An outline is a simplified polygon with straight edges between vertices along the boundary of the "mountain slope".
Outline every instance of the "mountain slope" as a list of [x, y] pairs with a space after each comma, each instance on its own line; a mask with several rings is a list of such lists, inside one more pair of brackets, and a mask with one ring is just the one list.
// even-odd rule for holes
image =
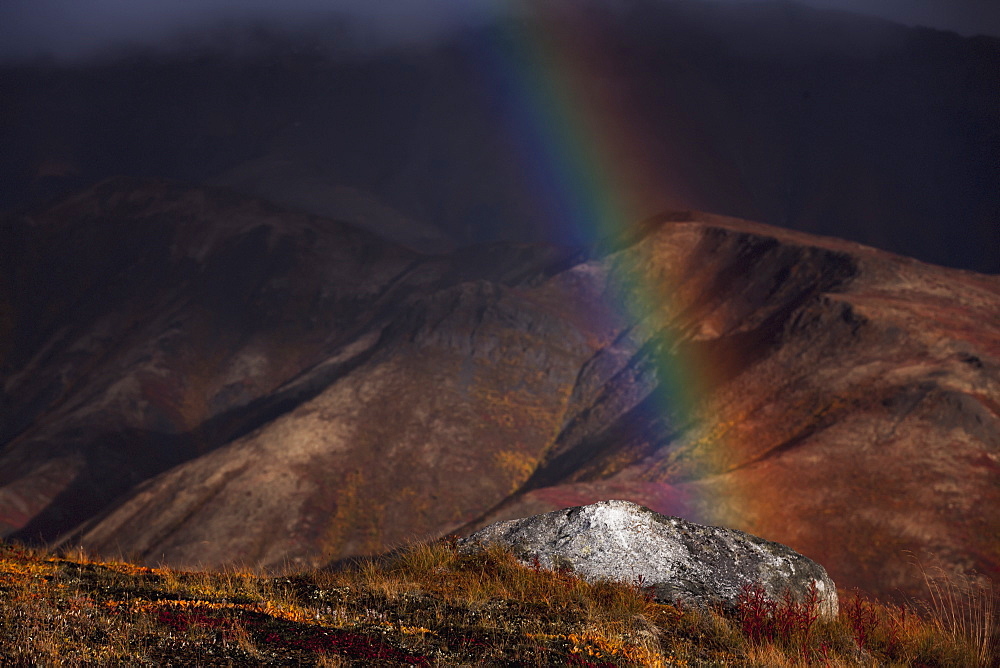
[[341, 224], [284, 212], [221, 192], [157, 182], [114, 181], [4, 227], [27, 231], [26, 242], [4, 262], [9, 334], [5, 340], [1, 511], [8, 535], [80, 543], [90, 549], [176, 565], [311, 565], [392, 549], [406, 540], [472, 529], [490, 520], [609, 498], [629, 498], [666, 513], [733, 526], [786, 544], [824, 564], [841, 587], [860, 586], [882, 595], [920, 592], [919, 573], [905, 564], [905, 549], [957, 571], [998, 572], [1000, 423], [1000, 278], [935, 267], [851, 243], [705, 214], [683, 213], [651, 219], [608, 247], [579, 256], [542, 246], [484, 246], [445, 256], [420, 256]]
[[918, 575], [904, 551], [928, 561], [996, 576], [998, 521], [1000, 441], [998, 358], [997, 278], [939, 268], [834, 240], [802, 236], [740, 222], [700, 217], [700, 222], [666, 224], [657, 231], [659, 250], [648, 240], [633, 248], [652, 269], [659, 260], [682, 274], [681, 286], [704, 286], [683, 296], [681, 326], [693, 351], [702, 346], [724, 364], [700, 413], [701, 423], [686, 434], [665, 434], [655, 405], [626, 400], [636, 392], [628, 380], [644, 363], [641, 347], [608, 381], [598, 382], [552, 452], [521, 493], [482, 522], [619, 496], [636, 499], [650, 506], [745, 529], [794, 546], [828, 565], [835, 581], [890, 595], [919, 593]]
[[4, 445], [0, 515], [5, 531], [31, 539], [51, 539], [87, 518], [139, 481], [208, 451], [286, 412], [371, 355], [389, 319], [412, 292], [530, 262], [530, 258], [509, 261], [499, 252], [488, 265], [423, 258], [345, 224], [282, 212], [267, 204], [218, 191], [185, 188], [174, 184], [120, 179], [104, 183], [36, 215], [5, 219], [3, 310], [10, 324], [3, 346], [2, 432]]

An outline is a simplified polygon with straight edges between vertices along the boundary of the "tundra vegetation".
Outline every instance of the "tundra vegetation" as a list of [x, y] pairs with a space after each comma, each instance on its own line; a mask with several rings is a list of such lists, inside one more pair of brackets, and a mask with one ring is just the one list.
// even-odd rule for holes
[[733, 611], [658, 604], [641, 585], [586, 582], [567, 571], [555, 572], [520, 564], [509, 551], [496, 547], [475, 554], [459, 554], [452, 539], [407, 547], [397, 553], [339, 569], [290, 574], [263, 574], [234, 568], [220, 572], [189, 572], [93, 558], [82, 552], [54, 553], [13, 543], [0, 543], [0, 657], [5, 665], [384, 665], [769, 666], [992, 666], [997, 660], [996, 595], [987, 581], [956, 581], [927, 571], [928, 599], [901, 605], [878, 602], [855, 592], [843, 592], [839, 617], [821, 621], [810, 601], [770, 600], [754, 587], [746, 588]]

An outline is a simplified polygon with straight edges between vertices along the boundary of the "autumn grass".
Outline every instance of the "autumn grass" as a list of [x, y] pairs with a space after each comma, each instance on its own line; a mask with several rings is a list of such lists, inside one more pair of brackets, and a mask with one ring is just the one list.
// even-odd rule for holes
[[0, 662], [4, 665], [295, 665], [342, 666], [395, 665], [760, 666], [991, 666], [997, 661], [993, 592], [984, 587], [927, 577], [932, 593], [925, 605], [898, 607], [848, 595], [836, 620], [818, 620], [814, 604], [764, 599], [760, 591], [748, 587], [734, 612], [658, 604], [641, 588], [619, 584], [586, 582], [569, 573], [522, 566], [509, 552], [496, 548], [474, 554], [461, 554], [450, 541], [419, 545], [339, 571], [318, 571], [292, 576], [263, 576], [246, 571], [188, 572], [93, 559], [80, 552], [56, 554], [0, 542]]
[[992, 665], [991, 660], [997, 657], [997, 627], [1000, 620], [998, 616], [997, 595], [990, 580], [966, 576], [952, 577], [939, 568], [929, 571], [917, 562], [929, 595], [924, 607], [938, 630], [960, 640], [972, 649], [977, 665]]

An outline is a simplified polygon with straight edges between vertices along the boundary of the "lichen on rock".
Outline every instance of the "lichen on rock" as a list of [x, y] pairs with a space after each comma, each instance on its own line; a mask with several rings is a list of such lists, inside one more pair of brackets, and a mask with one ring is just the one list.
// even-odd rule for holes
[[831, 618], [838, 613], [838, 599], [835, 585], [822, 566], [787, 547], [737, 530], [697, 524], [675, 517], [666, 516], [629, 501], [609, 500], [514, 520], [495, 523], [459, 541], [459, 550], [473, 551], [489, 544], [507, 544], [521, 561], [548, 569], [569, 568], [588, 581], [611, 580], [649, 587], [657, 601], [701, 606], [718, 605], [731, 609], [748, 587], [759, 586], [767, 596], [777, 601], [788, 592], [796, 602], [805, 600], [814, 585], [818, 599], [820, 617]]

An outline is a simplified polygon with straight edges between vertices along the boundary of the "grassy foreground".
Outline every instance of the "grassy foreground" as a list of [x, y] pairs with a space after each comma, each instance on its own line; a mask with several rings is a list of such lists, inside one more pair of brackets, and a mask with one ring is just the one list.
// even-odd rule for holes
[[438, 666], [478, 665], [513, 666], [995, 666], [996, 624], [993, 593], [982, 587], [957, 587], [928, 578], [933, 603], [912, 608], [888, 606], [845, 594], [838, 619], [819, 622], [810, 605], [768, 601], [753, 589], [745, 591], [737, 611], [728, 613], [656, 604], [639, 588], [607, 583], [589, 584], [565, 572], [553, 572], [521, 566], [510, 553], [498, 549], [478, 555], [459, 555], [449, 541], [414, 546], [392, 557], [339, 572], [318, 571], [289, 577], [266, 577], [246, 572], [200, 573], [141, 567], [127, 563], [92, 560], [81, 554], [56, 555], [14, 544], [0, 543], [0, 662], [4, 665], [293, 665], [346, 666], [397, 665]]

